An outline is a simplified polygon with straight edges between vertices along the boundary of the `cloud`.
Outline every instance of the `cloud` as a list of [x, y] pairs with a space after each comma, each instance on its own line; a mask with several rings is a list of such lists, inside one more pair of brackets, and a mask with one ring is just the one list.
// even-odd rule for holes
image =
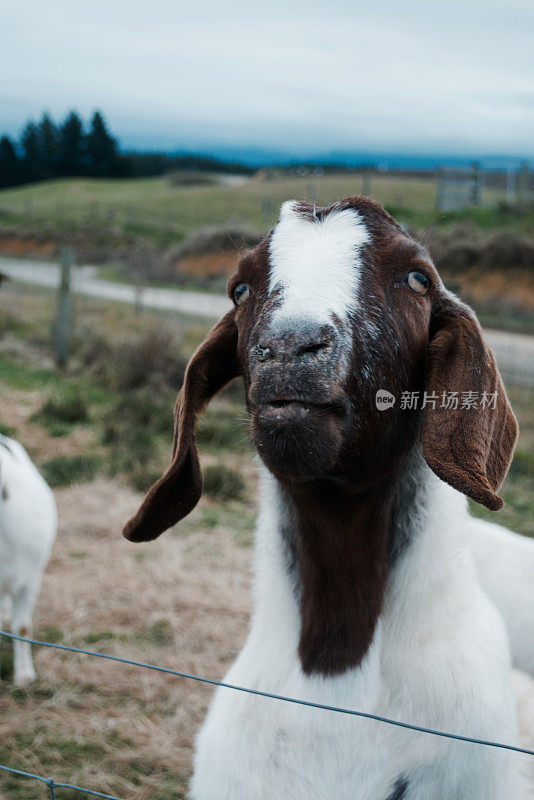
[[166, 147], [207, 147], [221, 143], [309, 150], [354, 149], [493, 151], [530, 154], [534, 151], [534, 121], [531, 90], [534, 80], [531, 34], [534, 24], [534, 6], [531, 2], [458, 0], [425, 2], [385, 0], [378, 4], [339, 0], [326, 3], [275, 0], [257, 7], [239, 0], [205, 1], [195, 6], [169, 0], [46, 0], [4, 0], [2, 15], [2, 127], [15, 134], [23, 122], [47, 109], [58, 117], [74, 106], [87, 115], [95, 106], [103, 109], [114, 130], [127, 145], [142, 147], [145, 142]]

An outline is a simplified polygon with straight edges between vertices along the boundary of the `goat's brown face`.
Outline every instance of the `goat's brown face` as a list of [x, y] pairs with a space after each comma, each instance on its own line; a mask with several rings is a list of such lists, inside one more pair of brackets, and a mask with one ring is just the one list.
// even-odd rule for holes
[[391, 466], [391, 446], [406, 450], [415, 435], [415, 423], [408, 419], [399, 429], [398, 408], [384, 413], [376, 407], [376, 392], [382, 388], [396, 396], [422, 388], [430, 312], [439, 279], [429, 259], [383, 212], [370, 205], [365, 214], [346, 203], [327, 211], [290, 203], [283, 207], [281, 217], [268, 241], [244, 258], [228, 289], [237, 306], [235, 319], [239, 337], [238, 352], [246, 387], [254, 442], [263, 461], [278, 478], [293, 483], [328, 476], [344, 479], [354, 487], [384, 475]]
[[[516, 436], [516, 425], [492, 355], [485, 346], [474, 314], [446, 291], [426, 251], [412, 239], [376, 204], [363, 198], [350, 198], [326, 209], [290, 202], [283, 205], [279, 222], [265, 240], [243, 258], [228, 288], [234, 307], [215, 328], [191, 361], [177, 405], [173, 463], [166, 474], [150, 491], [138, 514], [128, 525], [124, 534], [133, 541], [153, 538], [190, 511], [201, 495], [201, 479], [194, 439], [194, 416], [223, 385], [237, 375], [243, 375], [254, 441], [262, 461], [285, 484], [300, 484], [319, 479], [332, 479], [352, 493], [385, 479], [397, 470], [400, 462], [422, 436], [425, 460], [442, 479], [493, 509], [503, 504], [495, 494], [506, 473]], [[439, 407], [404, 408], [399, 400], [404, 393], [431, 394], [496, 391], [500, 399], [492, 415], [442, 412]], [[396, 403], [385, 412], [376, 400], [381, 389], [394, 396]]]

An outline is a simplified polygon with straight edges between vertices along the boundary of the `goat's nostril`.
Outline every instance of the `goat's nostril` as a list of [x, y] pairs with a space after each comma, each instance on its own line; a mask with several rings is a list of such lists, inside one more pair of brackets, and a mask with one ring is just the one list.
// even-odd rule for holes
[[305, 355], [309, 354], [311, 355], [319, 353], [320, 351], [329, 348], [332, 344], [332, 340], [328, 335], [323, 337], [319, 338], [301, 345], [297, 351], [297, 355]]
[[273, 354], [271, 348], [262, 346], [257, 344], [252, 350], [253, 355], [257, 361], [263, 362], [271, 358]]

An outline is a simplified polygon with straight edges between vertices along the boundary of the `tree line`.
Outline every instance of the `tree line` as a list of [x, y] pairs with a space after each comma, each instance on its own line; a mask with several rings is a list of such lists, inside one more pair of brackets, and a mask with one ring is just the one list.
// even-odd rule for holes
[[36, 181], [71, 176], [118, 177], [135, 177], [157, 175], [173, 170], [184, 169], [221, 172], [248, 173], [254, 171], [244, 165], [220, 161], [213, 158], [185, 153], [171, 154], [158, 152], [121, 154], [117, 139], [111, 134], [101, 111], [94, 111], [87, 130], [77, 111], [70, 111], [62, 123], [58, 124], [45, 112], [39, 122], [29, 121], [23, 129], [18, 142], [4, 134], [0, 139], [0, 187], [8, 187]]
[[119, 177], [128, 173], [129, 169], [118, 149], [117, 140], [111, 135], [101, 112], [94, 111], [87, 131], [80, 117], [75, 111], [71, 111], [60, 125], [56, 124], [48, 113], [44, 114], [39, 122], [29, 121], [23, 129], [18, 142], [5, 135], [0, 138], [0, 186], [8, 186], [64, 176], [82, 176]]

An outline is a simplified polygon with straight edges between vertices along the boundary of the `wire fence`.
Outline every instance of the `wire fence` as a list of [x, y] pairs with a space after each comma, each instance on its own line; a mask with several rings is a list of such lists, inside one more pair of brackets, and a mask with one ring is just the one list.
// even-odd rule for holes
[[474, 207], [508, 206], [509, 207], [521, 206], [534, 202], [534, 172], [525, 161], [519, 168], [485, 169], [476, 163], [469, 166], [453, 167], [440, 167], [436, 174], [436, 206], [441, 211], [451, 211]]
[[[72, 653], [90, 656], [171, 675], [268, 699], [281, 701], [306, 707], [358, 717], [425, 734], [477, 745], [501, 749], [518, 753], [534, 756], [534, 750], [498, 742], [446, 732], [410, 723], [392, 719], [376, 714], [319, 703], [240, 686], [194, 674], [131, 659], [70, 646], [27, 638], [0, 630], [0, 637], [29, 643], [33, 645], [51, 648]], [[40, 781], [49, 788], [51, 800], [56, 800], [55, 788], [67, 788], [79, 791], [87, 795], [112, 800], [126, 800], [113, 795], [109, 795], [71, 784], [65, 783], [0, 764], [0, 770], [16, 775]]]

